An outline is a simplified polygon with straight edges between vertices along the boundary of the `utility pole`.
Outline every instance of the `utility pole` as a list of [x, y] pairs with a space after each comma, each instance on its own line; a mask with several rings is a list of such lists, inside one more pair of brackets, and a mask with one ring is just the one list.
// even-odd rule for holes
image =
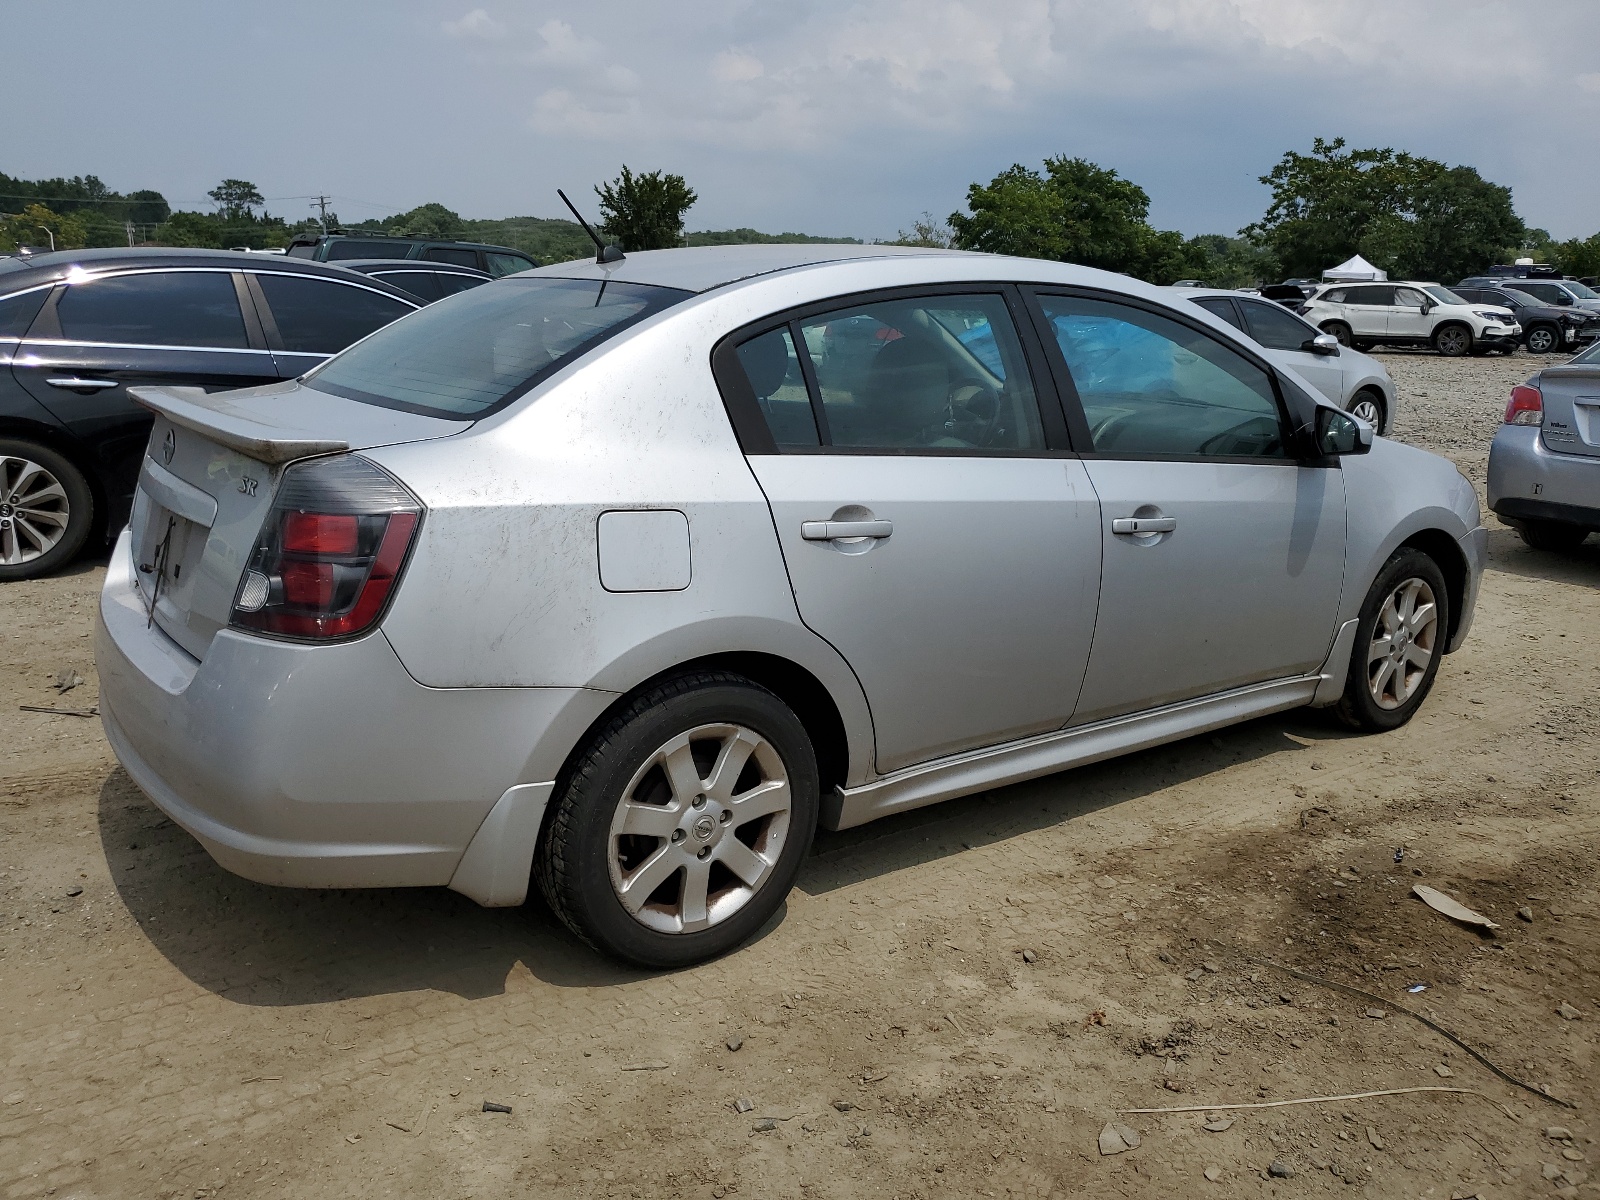
[[326, 195], [318, 195], [313, 202], [313, 206], [319, 208], [320, 212], [320, 222], [325, 233], [328, 228], [328, 214], [327, 210], [330, 197]]
[[131, 249], [134, 245], [135, 230], [134, 223], [129, 220], [125, 222], [125, 227], [128, 245]]

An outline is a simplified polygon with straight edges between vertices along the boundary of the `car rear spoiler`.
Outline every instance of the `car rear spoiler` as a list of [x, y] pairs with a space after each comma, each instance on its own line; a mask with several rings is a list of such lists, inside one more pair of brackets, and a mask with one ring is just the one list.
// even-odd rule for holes
[[212, 396], [199, 387], [160, 386], [129, 387], [128, 393], [135, 401], [179, 426], [189, 429], [258, 461], [269, 464], [280, 464], [311, 456], [348, 451], [351, 445], [345, 440], [311, 438], [291, 435], [264, 422], [256, 415], [230, 410], [225, 393]]

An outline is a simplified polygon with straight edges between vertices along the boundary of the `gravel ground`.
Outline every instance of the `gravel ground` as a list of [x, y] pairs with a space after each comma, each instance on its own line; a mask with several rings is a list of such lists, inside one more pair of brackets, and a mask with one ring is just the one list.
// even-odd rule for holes
[[[1588, 1197], [1600, 983], [1595, 859], [1600, 840], [1595, 698], [1600, 692], [1600, 545], [1563, 559], [1535, 553], [1497, 524], [1474, 633], [1411, 725], [1383, 737], [1354, 738], [1311, 712], [1288, 714], [821, 839], [787, 908], [753, 944], [715, 963], [665, 976], [618, 970], [573, 943], [542, 910], [486, 911], [449, 892], [293, 892], [230, 877], [130, 786], [91, 720], [18, 712], [17, 704], [90, 705], [97, 689], [87, 637], [100, 566], [0, 590], [0, 713], [0, 1197], [804, 1197], [1143, 1196]], [[1481, 487], [1488, 442], [1510, 386], [1537, 365], [1527, 357], [1459, 360], [1385, 353], [1402, 393], [1397, 435], [1453, 457]], [[1437, 886], [1500, 924], [1490, 937], [1444, 919], [1410, 896], [1415, 883]], [[1417, 1087], [1467, 1088], [1259, 1109], [1156, 1115], [1126, 1109], [1244, 1104]], [[1404, 1004], [1452, 1030], [1508, 1072], [1580, 1106], [1574, 1111], [1511, 1085], [1403, 1010]], [[1135, 1131], [1137, 1149], [1100, 1153], [1109, 1122]], [[1372, 994], [1362, 998], [1280, 971], [1276, 963]], [[66, 666], [87, 680], [60, 698], [50, 682]]]

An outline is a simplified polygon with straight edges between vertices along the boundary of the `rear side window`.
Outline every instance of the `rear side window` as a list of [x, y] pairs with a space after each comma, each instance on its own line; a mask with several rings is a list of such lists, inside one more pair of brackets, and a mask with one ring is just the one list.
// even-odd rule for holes
[[790, 330], [783, 328], [760, 335], [740, 345], [735, 353], [775, 441], [780, 448], [818, 447], [821, 443], [809, 393]]
[[476, 268], [479, 264], [476, 250], [435, 246], [427, 248], [421, 256], [426, 260]]
[[44, 287], [0, 299], [0, 338], [22, 338], [50, 292], [50, 287]]
[[1317, 331], [1299, 320], [1280, 306], [1242, 301], [1240, 306], [1245, 312], [1251, 336], [1263, 346], [1283, 350], [1301, 350], [1307, 341], [1317, 336]]
[[378, 328], [414, 310], [399, 299], [357, 286], [311, 277], [262, 273], [256, 277], [270, 305], [284, 351], [327, 354], [336, 353]]
[[147, 272], [93, 279], [69, 286], [56, 304], [63, 337], [74, 341], [147, 345], [246, 348], [248, 343], [232, 275], [225, 271]]
[[431, 302], [438, 299], [444, 294], [440, 289], [437, 275], [433, 271], [419, 270], [373, 273], [373, 277], [399, 288], [426, 302]]
[[1074, 381], [1096, 452], [1120, 457], [1201, 458], [1214, 457], [1283, 458], [1282, 427], [1274, 387], [1267, 372], [1207, 335], [1168, 318], [1127, 305], [1081, 297], [1040, 296], [1039, 300]]
[[1237, 328], [1243, 329], [1231, 300], [1226, 298], [1216, 297], [1195, 300], [1195, 303]]
[[504, 406], [564, 365], [634, 323], [686, 299], [691, 293], [675, 289], [617, 282], [529, 277], [504, 280], [419, 311], [410, 319], [381, 332], [316, 370], [309, 378], [316, 388], [367, 403], [449, 419], [474, 418]]
[[452, 272], [436, 272], [435, 277], [442, 295], [450, 295], [477, 287], [489, 281], [478, 276], [468, 275]]
[[345, 259], [408, 258], [412, 243], [361, 238], [340, 240], [329, 243], [325, 258], [329, 261]]
[[487, 268], [490, 274], [497, 277], [530, 269], [537, 265], [530, 259], [518, 255], [502, 252], [486, 251]]
[[1349, 289], [1333, 289], [1321, 294], [1317, 299], [1320, 302], [1339, 304], [1348, 302]]

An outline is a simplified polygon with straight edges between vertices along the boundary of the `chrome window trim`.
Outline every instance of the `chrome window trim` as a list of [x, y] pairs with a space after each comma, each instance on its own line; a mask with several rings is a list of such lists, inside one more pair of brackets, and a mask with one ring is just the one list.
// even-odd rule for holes
[[298, 272], [265, 270], [249, 268], [241, 268], [242, 274], [282, 278], [308, 279], [340, 286], [356, 288], [409, 306], [414, 310], [421, 309], [422, 305], [369, 286], [362, 282]]
[[8, 300], [18, 296], [25, 295], [35, 291], [52, 289], [65, 281], [58, 279], [54, 279], [46, 282], [33, 285], [0, 295], [0, 301]]
[[90, 346], [115, 349], [154, 350], [169, 351], [191, 351], [205, 353], [240, 354], [272, 354], [270, 349], [216, 347], [210, 346], [99, 342], [80, 339], [47, 338], [5, 339], [0, 337], [0, 341], [16, 341], [20, 344], [48, 346]]

